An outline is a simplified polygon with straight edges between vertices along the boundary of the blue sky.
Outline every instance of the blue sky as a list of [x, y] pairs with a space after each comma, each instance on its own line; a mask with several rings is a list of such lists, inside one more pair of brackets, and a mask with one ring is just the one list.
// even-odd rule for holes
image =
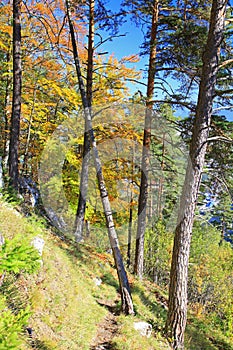
[[[134, 54], [138, 54], [140, 51], [140, 46], [143, 42], [143, 34], [140, 28], [136, 27], [136, 26], [129, 18], [124, 25], [120, 29], [120, 34], [125, 34], [125, 36], [123, 37], [114, 38], [113, 41], [108, 41], [101, 49], [108, 51], [110, 55], [113, 53], [119, 59], [123, 58], [122, 57]], [[132, 65], [138, 70], [143, 70], [147, 68], [148, 62], [148, 57], [140, 57], [140, 61]], [[109, 8], [113, 11], [118, 11], [120, 8], [120, 0], [109, 0], [107, 6]], [[128, 83], [132, 93], [140, 89], [144, 95], [147, 89], [140, 84], [134, 84]], [[233, 111], [229, 110], [229, 111], [221, 111], [221, 115], [226, 115], [227, 119], [233, 121]], [[147, 78], [145, 73], [144, 73], [141, 80], [143, 83], [147, 83]], [[177, 83], [173, 81], [169, 82], [173, 85]]]
[[[128, 56], [134, 54], [139, 54], [140, 50], [140, 46], [143, 42], [143, 34], [140, 28], [137, 28], [133, 22], [129, 19], [121, 26], [119, 34], [124, 36], [117, 37], [112, 40], [114, 41], [109, 41], [104, 45], [102, 47], [103, 51], [108, 51], [110, 55], [112, 53], [119, 59], [125, 56]], [[134, 63], [129, 66], [134, 67], [138, 70], [142, 70], [145, 69], [148, 62], [148, 57], [140, 57], [140, 61], [138, 63]], [[107, 7], [114, 11], [118, 11], [120, 8], [120, 1], [116, 0], [109, 0]], [[130, 88], [132, 92], [137, 91], [139, 88], [145, 95], [146, 89], [142, 85], [138, 84], [139, 85], [129, 83]], [[146, 84], [146, 77], [144, 73], [141, 80]]]

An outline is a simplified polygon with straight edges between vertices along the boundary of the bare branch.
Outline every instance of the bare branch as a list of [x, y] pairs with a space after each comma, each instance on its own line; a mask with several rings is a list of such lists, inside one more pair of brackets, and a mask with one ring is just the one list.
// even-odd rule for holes
[[147, 87], [147, 84], [135, 79], [127, 78], [124, 80], [136, 83], [144, 86]]
[[214, 109], [213, 108], [213, 113], [215, 113], [219, 111], [224, 110], [232, 109], [233, 107], [233, 105], [227, 105], [229, 106], [224, 106], [218, 107]]
[[166, 100], [154, 100], [151, 102], [156, 103], [160, 103], [173, 104], [182, 106], [188, 109], [193, 112], [195, 112], [195, 108], [194, 104], [193, 104], [189, 102], [176, 101], [172, 100], [168, 100], [164, 99]]
[[223, 62], [219, 65], [219, 69], [220, 69], [232, 63], [233, 63], [233, 59], [228, 59], [230, 60], [227, 60]]
[[215, 137], [211, 137], [207, 139], [207, 142], [218, 141], [220, 141], [228, 143], [233, 143], [233, 139], [222, 136], [213, 136]]
[[105, 39], [103, 39], [101, 35], [98, 33], [96, 33], [96, 36], [100, 37], [100, 41], [95, 45], [94, 50], [95, 50], [100, 46], [105, 43], [109, 41], [112, 41], [112, 39], [121, 37], [125, 37], [127, 34], [127, 33], [116, 35], [111, 36]]

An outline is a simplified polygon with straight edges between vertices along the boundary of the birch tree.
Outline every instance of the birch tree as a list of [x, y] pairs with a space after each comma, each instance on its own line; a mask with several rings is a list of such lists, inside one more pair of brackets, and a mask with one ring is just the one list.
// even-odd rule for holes
[[121, 297], [122, 305], [122, 312], [126, 314], [134, 314], [133, 306], [129, 284], [127, 276], [122, 257], [120, 252], [118, 238], [115, 230], [111, 207], [103, 175], [101, 161], [99, 157], [98, 151], [92, 126], [91, 109], [90, 109], [82, 77], [78, 52], [75, 35], [74, 29], [71, 17], [69, 8], [70, 8], [68, 0], [66, 0], [67, 15], [68, 19], [71, 37], [75, 66], [79, 84], [80, 91], [84, 112], [85, 119], [87, 128], [86, 131], [88, 135], [90, 141], [97, 177], [101, 199], [105, 215], [109, 238], [118, 275], [119, 280]]
[[[93, 101], [93, 74], [95, 69], [94, 64], [94, 57], [96, 48], [101, 45], [101, 41], [95, 45], [96, 27], [100, 30], [103, 26], [106, 31], [111, 31], [114, 38], [117, 31], [118, 23], [117, 16], [113, 14], [111, 10], [106, 9], [105, 3], [101, 1], [90, 0], [83, 3], [82, 6], [87, 7], [88, 27], [87, 61], [86, 76], [86, 95], [89, 108], [91, 109]], [[75, 224], [75, 236], [77, 242], [82, 238], [83, 233], [88, 187], [89, 168], [90, 148], [90, 144], [87, 131], [87, 125], [85, 124], [83, 155], [81, 175], [80, 181], [78, 205], [77, 210]], [[103, 41], [110, 40], [111, 36]]]
[[[86, 205], [88, 186], [89, 169], [90, 149], [90, 141], [88, 136], [87, 127], [87, 120], [85, 120], [84, 143], [82, 166], [80, 182], [79, 198], [75, 222], [75, 237], [76, 241], [80, 241], [82, 237], [83, 230]], [[94, 34], [95, 26], [94, 19], [95, 1], [91, 0], [89, 2], [89, 17], [88, 40], [88, 47], [87, 70], [86, 95], [88, 106], [91, 111], [92, 104], [92, 96], [93, 74], [93, 68], [94, 46]]]

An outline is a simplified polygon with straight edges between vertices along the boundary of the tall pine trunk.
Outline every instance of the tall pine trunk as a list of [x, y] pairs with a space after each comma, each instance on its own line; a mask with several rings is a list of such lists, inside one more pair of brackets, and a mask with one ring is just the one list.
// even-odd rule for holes
[[143, 147], [141, 166], [141, 175], [140, 190], [138, 206], [138, 215], [137, 230], [136, 243], [135, 258], [134, 273], [141, 279], [143, 275], [144, 257], [144, 238], [146, 226], [146, 214], [148, 194], [148, 186], [149, 164], [150, 153], [151, 137], [151, 124], [153, 103], [150, 101], [153, 97], [154, 91], [155, 67], [156, 57], [156, 39], [157, 35], [158, 15], [159, 10], [158, 7], [158, 0], [154, 0], [153, 5], [153, 10], [151, 30], [150, 39], [150, 48], [149, 67], [148, 71], [147, 94], [147, 98], [145, 120], [144, 128]]
[[93, 130], [92, 126], [91, 111], [89, 107], [88, 101], [81, 73], [80, 65], [73, 24], [70, 17], [69, 5], [69, 1], [66, 0], [67, 13], [69, 24], [72, 43], [74, 59], [77, 74], [84, 112], [87, 127], [87, 131], [90, 142], [91, 143], [92, 153], [95, 165], [100, 194], [106, 220], [106, 226], [107, 226], [110, 243], [112, 249], [119, 280], [121, 296], [122, 306], [122, 311], [126, 314], [134, 314], [133, 306], [129, 284], [125, 268], [124, 267], [123, 260], [120, 252], [118, 238], [115, 230], [110, 203], [107, 192], [102, 171], [102, 167], [97, 148]]
[[18, 154], [19, 142], [20, 126], [21, 104], [21, 93], [22, 79], [21, 56], [21, 0], [13, 0], [13, 95], [12, 110], [11, 121], [10, 134], [9, 157], [9, 174], [12, 185], [18, 190], [18, 177], [19, 173], [18, 166]]
[[177, 225], [175, 235], [170, 277], [169, 298], [169, 304], [166, 328], [168, 337], [171, 342], [174, 349], [184, 349], [184, 333], [186, 325], [187, 315], [187, 289], [188, 269], [189, 255], [194, 215], [204, 162], [211, 119], [214, 92], [216, 83], [218, 67], [218, 57], [223, 36], [226, 7], [227, 0], [213, 0], [212, 5], [209, 32], [206, 46], [203, 58], [203, 65], [195, 119], [190, 149], [190, 158], [186, 172], [185, 180], [182, 192]]
[[[84, 143], [83, 152], [82, 167], [81, 172], [79, 192], [79, 197], [77, 210], [75, 224], [75, 237], [76, 241], [80, 241], [82, 239], [83, 233], [85, 214], [87, 197], [88, 187], [89, 170], [90, 152], [91, 147], [88, 134], [88, 128], [86, 120], [85, 121]], [[87, 74], [87, 79], [86, 92], [88, 107], [91, 108], [92, 104], [92, 97], [93, 75], [93, 67], [94, 45], [94, 14], [95, 2], [94, 0], [90, 0], [89, 7], [89, 20], [88, 43], [88, 51]]]

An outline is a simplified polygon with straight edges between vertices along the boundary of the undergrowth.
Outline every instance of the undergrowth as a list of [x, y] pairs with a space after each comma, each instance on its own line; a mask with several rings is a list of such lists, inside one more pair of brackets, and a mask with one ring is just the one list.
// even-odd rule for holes
[[[42, 263], [37, 271], [32, 274], [27, 274], [22, 271], [7, 275], [0, 291], [0, 306], [2, 315], [5, 315], [15, 330], [15, 334], [10, 342], [15, 343], [15, 338], [19, 340], [16, 350], [29, 350], [34, 348], [42, 350], [85, 350], [90, 349], [98, 329], [109, 311], [107, 306], [115, 303], [118, 313], [120, 309], [120, 299], [118, 291], [118, 281], [113, 259], [111, 255], [96, 250], [92, 247], [84, 244], [79, 245], [70, 239], [66, 239], [56, 236], [53, 231], [46, 226], [44, 221], [35, 215], [26, 218], [8, 204], [2, 201], [0, 205], [0, 231], [6, 240], [11, 240], [20, 233], [28, 243], [36, 236], [42, 237], [45, 242], [42, 258]], [[131, 275], [129, 275], [136, 315], [127, 317], [121, 315], [117, 316], [118, 330], [113, 336], [111, 348], [117, 350], [153, 350], [170, 349], [164, 334], [164, 326], [166, 318], [167, 294], [154, 284], [145, 280], [141, 283]], [[222, 333], [211, 327], [211, 323], [196, 317], [190, 313], [186, 334], [186, 350], [215, 350], [219, 349], [232, 350], [231, 339], [227, 339]], [[153, 328], [152, 336], [150, 338], [144, 337], [134, 330], [133, 323], [140, 320], [151, 323]], [[7, 345], [7, 346], [0, 348], [1, 350], [16, 349]], [[102, 283], [97, 286], [95, 282], [96, 279], [101, 279]], [[6, 322], [4, 327], [10, 327]]]

